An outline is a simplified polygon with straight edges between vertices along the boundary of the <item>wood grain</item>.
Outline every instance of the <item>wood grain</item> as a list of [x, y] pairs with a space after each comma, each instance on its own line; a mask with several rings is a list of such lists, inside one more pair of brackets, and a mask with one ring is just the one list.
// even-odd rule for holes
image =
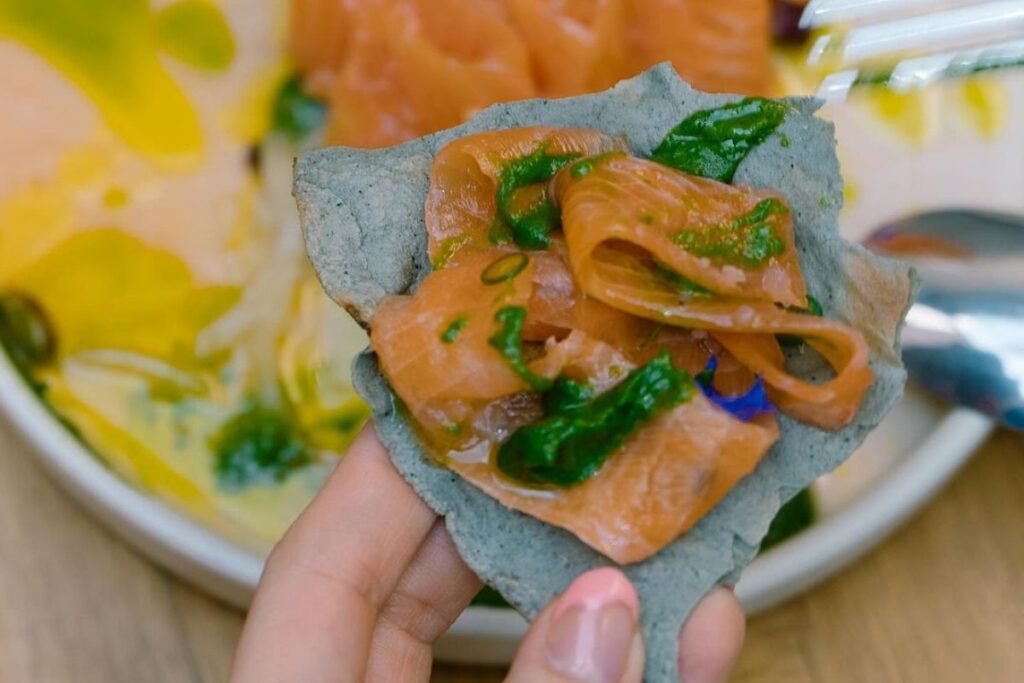
[[[959, 477], [915, 519], [858, 564], [809, 593], [750, 621], [747, 643], [733, 679], [740, 683], [860, 683], [867, 681], [906, 683], [1016, 683], [1024, 670], [1024, 500], [1024, 436], [1001, 431], [991, 438]], [[77, 507], [46, 478], [6, 427], [0, 427], [0, 683], [224, 682], [243, 615], [183, 585], [146, 562]], [[437, 665], [433, 680], [439, 683], [498, 683], [502, 670]]]

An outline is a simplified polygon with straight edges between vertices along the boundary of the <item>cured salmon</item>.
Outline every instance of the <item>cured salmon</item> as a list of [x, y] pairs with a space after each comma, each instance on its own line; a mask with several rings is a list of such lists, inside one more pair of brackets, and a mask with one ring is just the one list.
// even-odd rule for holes
[[752, 422], [741, 422], [714, 406], [700, 394], [650, 423], [611, 458], [601, 472], [580, 485], [560, 491], [526, 491], [509, 484], [489, 463], [451, 460], [449, 467], [507, 506], [566, 529], [619, 564], [635, 563], [652, 555], [678, 537], [709, 511], [741, 478], [750, 472], [779, 434], [774, 419], [767, 416]]
[[[624, 144], [602, 133], [589, 129], [557, 129], [549, 127], [519, 128], [512, 137], [505, 131], [486, 132], [456, 140], [446, 146], [437, 154], [431, 168], [431, 181], [426, 202], [426, 221], [429, 255], [434, 266], [443, 265], [456, 252], [465, 248], [485, 248], [490, 245], [497, 211], [497, 193], [502, 170], [510, 162], [540, 150], [554, 157], [586, 157], [617, 149], [624, 149]], [[523, 197], [538, 203], [546, 197], [547, 188], [545, 183], [536, 183], [522, 191]]]
[[[700, 178], [630, 155], [624, 143], [594, 130], [533, 127], [475, 134], [449, 143], [435, 157], [425, 209], [429, 252], [435, 267], [414, 294], [387, 298], [371, 322], [371, 343], [384, 373], [436, 459], [506, 505], [566, 529], [612, 559], [625, 564], [649, 557], [688, 529], [757, 464], [778, 437], [774, 409], [826, 429], [840, 427], [852, 417], [872, 379], [864, 339], [849, 326], [800, 310], [808, 301], [787, 201], [777, 193]], [[526, 481], [502, 467], [511, 443], [545, 443], [596, 425], [594, 436], [584, 436], [569, 462], [611, 442], [611, 452], [578, 479]], [[658, 362], [700, 382], [657, 410], [638, 413], [624, 387]], [[836, 376], [816, 384], [790, 374], [776, 335], [799, 337], [833, 366]], [[504, 211], [508, 220], [528, 215], [546, 221], [543, 245], [526, 248], [516, 242], [537, 235], [496, 232]], [[599, 422], [640, 413], [625, 434]], [[600, 413], [586, 413], [606, 398], [620, 402]], [[759, 390], [763, 402], [738, 400]], [[543, 457], [563, 457], [560, 445]]]
[[534, 97], [561, 97], [599, 91], [656, 63], [670, 61], [685, 80], [705, 91], [763, 94], [771, 85], [769, 0], [513, 0], [292, 0], [291, 43], [296, 64], [310, 92], [329, 101], [331, 109], [326, 141], [360, 148], [392, 145], [459, 123], [480, 108], [496, 103]]
[[[338, 28], [329, 29], [341, 37], [341, 46], [326, 52], [323, 57], [334, 62], [318, 63], [312, 72], [317, 78], [313, 88], [326, 95], [331, 109], [327, 132], [327, 142], [359, 147], [384, 147], [458, 124], [474, 112], [493, 103], [527, 98], [535, 95], [526, 48], [508, 29], [501, 6], [487, 0], [402, 0], [398, 1], [352, 0], [348, 10], [329, 13], [336, 23], [348, 22], [348, 31]], [[307, 60], [317, 56], [307, 49]]]
[[[575, 280], [582, 291], [619, 310], [665, 324], [709, 331], [736, 360], [763, 378], [778, 407], [804, 421], [825, 428], [837, 428], [852, 419], [871, 380], [867, 344], [858, 331], [835, 321], [781, 308], [806, 305], [807, 296], [794, 243], [789, 212], [783, 199], [762, 191], [733, 186], [684, 174], [655, 162], [627, 157], [612, 157], [593, 164], [586, 175], [563, 172], [554, 180], [554, 194], [561, 208], [565, 235]], [[834, 367], [836, 377], [818, 385], [799, 379], [786, 370], [784, 356], [774, 335], [800, 336]], [[682, 276], [705, 291], [682, 292], [675, 276]], [[777, 210], [757, 212], [756, 207], [776, 201]], [[662, 276], [666, 264], [672, 277]], [[621, 248], [624, 243], [641, 250]]]

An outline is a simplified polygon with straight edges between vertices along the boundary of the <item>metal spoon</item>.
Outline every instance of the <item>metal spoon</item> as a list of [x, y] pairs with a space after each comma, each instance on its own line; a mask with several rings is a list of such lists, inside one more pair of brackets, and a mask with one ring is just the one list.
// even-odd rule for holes
[[914, 306], [909, 311], [902, 337], [904, 362], [912, 379], [927, 390], [952, 401], [986, 413], [1013, 429], [1024, 430], [1024, 216], [968, 210], [948, 210], [917, 214], [882, 227], [865, 241], [868, 247], [914, 264], [921, 278], [921, 288]]

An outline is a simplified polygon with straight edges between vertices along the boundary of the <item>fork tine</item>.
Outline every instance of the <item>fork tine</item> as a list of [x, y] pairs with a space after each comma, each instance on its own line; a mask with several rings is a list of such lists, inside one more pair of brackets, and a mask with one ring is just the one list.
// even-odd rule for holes
[[862, 71], [856, 68], [844, 70], [828, 75], [820, 84], [817, 96], [823, 99], [835, 101], [844, 99], [851, 89], [860, 84], [868, 83], [885, 84], [896, 92], [904, 92], [929, 85], [944, 77], [962, 75], [1011, 66], [1024, 66], [1024, 40], [1018, 40], [966, 50], [957, 50], [917, 57], [901, 61], [889, 71]]
[[801, 16], [799, 26], [803, 29], [811, 29], [831, 24], [856, 22], [860, 20], [871, 19], [876, 20], [883, 16], [929, 7], [937, 9], [938, 0], [810, 0]]
[[[852, 29], [844, 37], [826, 36], [816, 46], [808, 61], [819, 61], [824, 54], [837, 53], [843, 63], [852, 63], [887, 54], [940, 49], [1001, 40], [1024, 35], [1024, 0], [1000, 0], [871, 25], [862, 26]], [[870, 3], [876, 6], [907, 0], [883, 0]]]

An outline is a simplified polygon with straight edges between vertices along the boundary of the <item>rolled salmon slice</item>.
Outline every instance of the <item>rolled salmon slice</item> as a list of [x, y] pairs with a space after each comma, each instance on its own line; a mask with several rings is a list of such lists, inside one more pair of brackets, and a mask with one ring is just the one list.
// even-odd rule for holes
[[[622, 245], [632, 245], [633, 253], [646, 254], [655, 262], [719, 295], [799, 306], [806, 305], [806, 291], [795, 246], [791, 214], [784, 197], [769, 191], [731, 185], [679, 172], [660, 163], [623, 155], [594, 160], [585, 175], [568, 168], [556, 177], [554, 192], [562, 213], [572, 268], [579, 282], [588, 279], [588, 272], [602, 255], [602, 246], [622, 253]], [[716, 256], [721, 245], [732, 245], [729, 256]]]
[[[562, 209], [563, 227], [575, 281], [582, 292], [619, 311], [667, 325], [708, 331], [735, 359], [765, 380], [771, 398], [787, 413], [822, 428], [838, 428], [852, 419], [873, 376], [868, 365], [868, 347], [859, 331], [836, 321], [786, 310], [777, 304], [800, 305], [807, 301], [788, 212], [766, 215], [764, 225], [773, 229], [780, 251], [755, 265], [715, 261], [714, 256], [695, 256], [675, 240], [675, 235], [727, 226], [721, 237], [728, 238], [734, 228], [749, 224], [742, 218], [765, 199], [780, 201], [775, 195], [692, 177], [647, 161], [625, 157], [611, 157], [596, 165], [583, 177], [564, 171], [555, 178], [555, 196]], [[795, 378], [785, 367], [785, 359], [775, 338], [778, 333], [802, 337], [833, 366], [836, 376], [819, 384]], [[663, 272], [665, 268], [711, 291], [711, 296], [686, 288]]]
[[[476, 134], [460, 138], [443, 147], [434, 158], [430, 174], [430, 184], [425, 206], [425, 217], [428, 236], [428, 251], [435, 268], [440, 267], [454, 254], [465, 248], [488, 248], [492, 245], [491, 236], [497, 209], [497, 193], [501, 172], [508, 163], [540, 151], [553, 155], [577, 155], [584, 157], [624, 148], [624, 143], [595, 130], [579, 128], [524, 127]], [[548, 191], [544, 182], [533, 188], [543, 195]]]

